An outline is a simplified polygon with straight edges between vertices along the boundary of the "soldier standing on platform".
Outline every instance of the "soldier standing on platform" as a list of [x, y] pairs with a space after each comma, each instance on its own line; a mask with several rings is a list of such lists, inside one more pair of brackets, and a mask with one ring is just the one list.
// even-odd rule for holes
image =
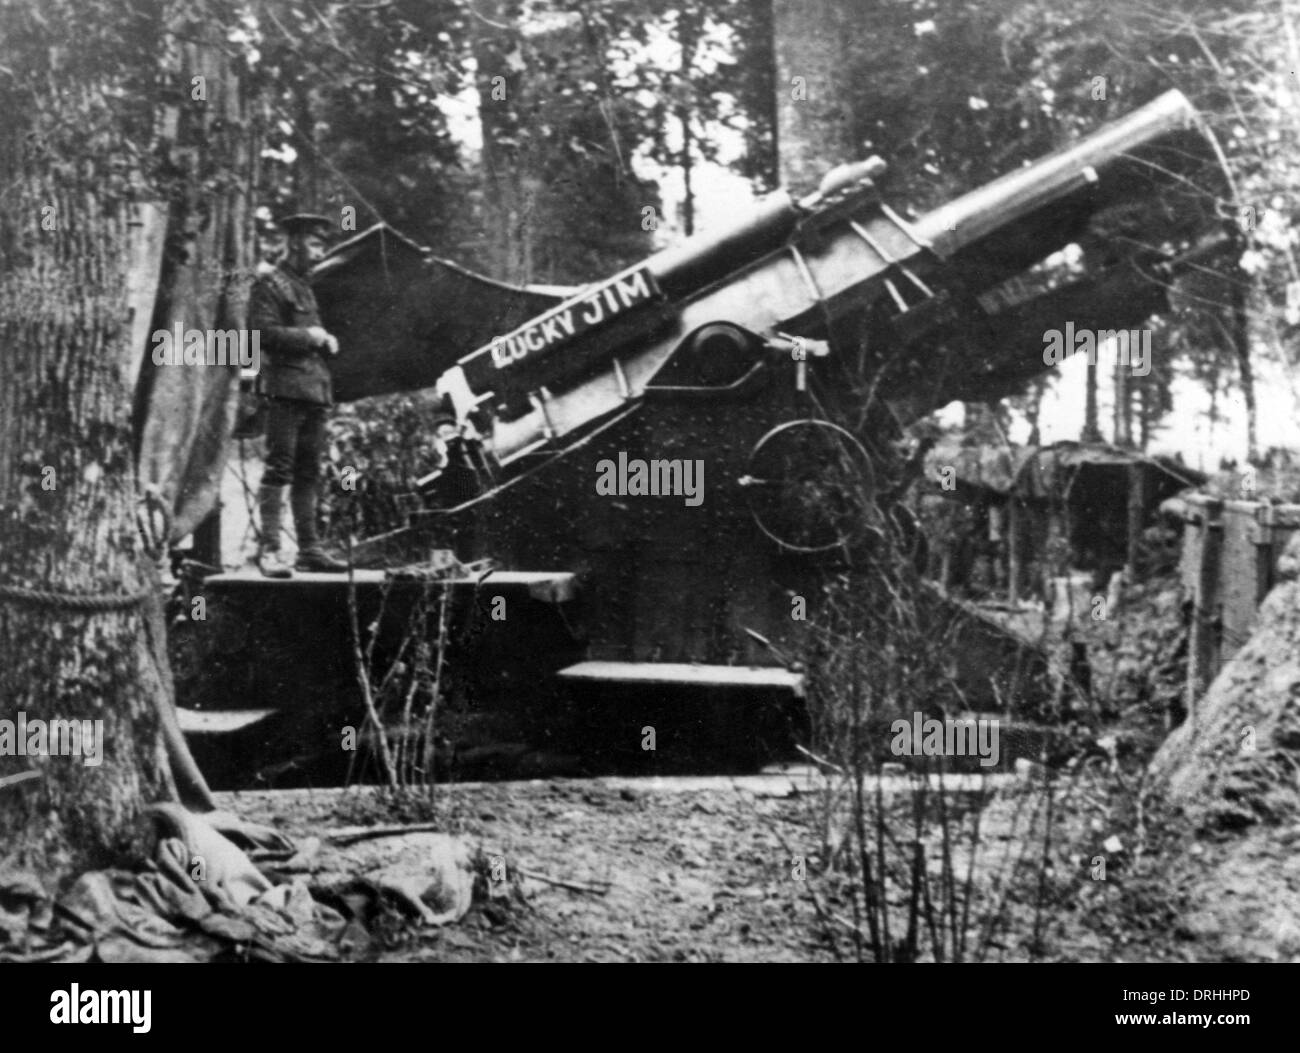
[[302, 213], [283, 219], [279, 225], [288, 239], [288, 253], [275, 269], [259, 277], [252, 290], [249, 314], [249, 330], [259, 330], [263, 362], [258, 380], [260, 393], [267, 398], [267, 460], [258, 495], [260, 538], [258, 564], [265, 577], [290, 578], [293, 571], [280, 555], [284, 487], [291, 487], [290, 503], [298, 541], [298, 557], [293, 569], [320, 572], [345, 572], [346, 567], [323, 550], [317, 534], [317, 506], [320, 489], [320, 465], [326, 444], [326, 422], [333, 399], [329, 358], [339, 352], [338, 340], [321, 326], [318, 306], [305, 274], [323, 257], [332, 224], [327, 217]]

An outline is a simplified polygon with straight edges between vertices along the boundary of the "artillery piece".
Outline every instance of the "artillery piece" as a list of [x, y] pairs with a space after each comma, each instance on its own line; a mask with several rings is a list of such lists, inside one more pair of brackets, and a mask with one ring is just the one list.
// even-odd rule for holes
[[[462, 562], [490, 558], [506, 572], [488, 578], [479, 591], [524, 589], [520, 619], [540, 600], [558, 607], [570, 637], [493, 680], [502, 706], [562, 683], [608, 696], [622, 686], [800, 695], [803, 678], [785, 662], [795, 599], [814, 602], [828, 569], [859, 557], [874, 532], [909, 529], [891, 505], [902, 463], [891, 447], [907, 423], [955, 398], [986, 399], [1007, 393], [1043, 370], [1043, 333], [1067, 325], [1123, 330], [1169, 308], [1167, 284], [1188, 259], [1223, 245], [1223, 234], [1196, 228], [1197, 209], [1179, 210], [1176, 197], [1197, 185], [1184, 174], [1211, 155], [1192, 107], [1173, 91], [1067, 147], [909, 222], [883, 202], [877, 186], [886, 166], [877, 158], [833, 170], [815, 193], [798, 200], [779, 190], [727, 228], [687, 240], [592, 285], [562, 292], [504, 287], [432, 258], [384, 226], [337, 246], [313, 276], [326, 326], [341, 338], [335, 389], [340, 400], [435, 387], [479, 444], [477, 494], [414, 515], [404, 529], [363, 542], [355, 554], [361, 566], [380, 567], [418, 561], [433, 548], [453, 549]], [[1008, 284], [1093, 229], [1098, 217], [1136, 204], [1169, 208], [1167, 245], [1064, 284], [1010, 292]], [[524, 630], [509, 612], [498, 640], [467, 662], [485, 668], [523, 646]], [[984, 670], [969, 673], [975, 696]]]

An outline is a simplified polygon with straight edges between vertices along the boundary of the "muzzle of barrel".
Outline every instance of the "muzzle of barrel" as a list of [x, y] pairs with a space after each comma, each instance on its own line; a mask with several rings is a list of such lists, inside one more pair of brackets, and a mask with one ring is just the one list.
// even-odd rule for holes
[[1197, 126], [1200, 118], [1183, 93], [1172, 90], [1087, 137], [1032, 164], [1005, 175], [925, 215], [914, 224], [915, 233], [943, 258], [1010, 224], [1088, 186], [1104, 182], [1108, 171], [1119, 163], [1140, 159], [1141, 153], [1169, 135]]

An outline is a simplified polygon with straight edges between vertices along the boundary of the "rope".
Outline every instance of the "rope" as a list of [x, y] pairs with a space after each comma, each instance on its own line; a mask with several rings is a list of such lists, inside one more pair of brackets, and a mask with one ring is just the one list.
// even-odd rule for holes
[[129, 609], [144, 603], [151, 596], [151, 590], [145, 589], [135, 594], [118, 594], [59, 591], [0, 584], [0, 599], [33, 606], [53, 607], [60, 610], [90, 613], [96, 613]]

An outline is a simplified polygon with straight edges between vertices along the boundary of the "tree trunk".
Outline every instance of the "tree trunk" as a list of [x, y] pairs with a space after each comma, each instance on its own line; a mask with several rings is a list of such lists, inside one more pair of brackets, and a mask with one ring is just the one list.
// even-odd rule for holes
[[1246, 462], [1254, 466], [1260, 464], [1257, 434], [1257, 405], [1253, 364], [1250, 352], [1249, 330], [1243, 294], [1239, 294], [1233, 313], [1231, 338], [1240, 373], [1241, 388], [1246, 411], [1247, 437]]
[[[7, 645], [0, 669], [0, 832], [9, 862], [49, 874], [138, 858], [146, 833], [137, 820], [144, 803], [178, 796], [195, 807], [211, 807], [211, 798], [176, 728], [160, 586], [153, 554], [145, 551], [138, 528], [133, 403], [144, 348], [138, 343], [144, 289], [158, 277], [158, 253], [144, 243], [157, 234], [146, 200], [158, 197], [138, 167], [171, 134], [166, 112], [157, 119], [159, 57], [167, 52], [163, 10], [103, 9], [79, 22], [34, 1], [5, 6], [0, 21], [0, 177], [8, 206], [0, 212], [0, 505], [0, 637]], [[172, 86], [177, 99], [192, 99], [190, 74], [204, 69], [193, 50]], [[188, 4], [186, 37], [220, 21]], [[226, 238], [241, 225], [208, 207], [207, 224]], [[229, 252], [188, 264], [230, 264]], [[229, 198], [241, 199], [243, 187], [226, 183]], [[179, 795], [173, 769], [184, 777]]]
[[510, 16], [501, 0], [486, 0], [477, 5], [481, 18], [474, 21], [474, 54], [477, 67], [484, 193], [484, 225], [489, 241], [485, 255], [492, 277], [515, 284], [532, 280], [529, 230], [533, 202], [529, 190], [532, 165], [531, 132], [523, 120], [526, 71], [519, 69], [519, 58], [524, 52], [523, 34], [509, 25]]
[[[5, 719], [103, 721], [100, 764], [85, 764], [86, 756], [0, 755], [0, 777], [34, 771], [35, 776], [0, 789], [0, 836], [10, 857], [41, 872], [103, 863], [139, 849], [141, 803], [173, 794], [159, 726], [161, 679], [150, 646], [146, 606], [115, 598], [139, 596], [149, 584], [136, 525], [131, 421], [133, 349], [127, 306], [132, 210], [126, 198], [102, 192], [114, 182], [102, 155], [67, 155], [54, 122], [73, 113], [102, 113], [97, 85], [73, 80], [42, 96], [40, 110], [6, 105], [0, 115], [0, 183], [9, 188], [0, 230], [0, 373], [5, 379], [0, 424], [0, 636], [6, 643], [0, 677]], [[77, 610], [71, 602], [15, 590], [99, 597], [107, 609]]]
[[781, 181], [796, 197], [814, 190], [825, 173], [838, 164], [861, 160], [861, 137], [855, 133], [853, 115], [845, 100], [854, 98], [852, 79], [858, 75], [863, 38], [869, 31], [871, 14], [864, 15], [862, 0], [773, 0], [773, 18], [776, 69], [775, 88], [777, 104]]
[[[682, 209], [683, 233], [689, 237], [695, 234], [695, 193], [693, 183], [693, 136], [691, 126], [691, 105], [685, 100], [678, 107], [677, 115], [682, 135], [681, 164], [684, 186]], [[688, 99], [688, 91], [698, 38], [699, 28], [691, 11], [684, 9], [678, 15], [678, 42], [681, 52], [679, 67], [679, 90], [683, 100]]]
[[1154, 395], [1153, 386], [1148, 377], [1139, 388], [1139, 440], [1138, 447], [1143, 453], [1147, 451], [1151, 437]]
[[1120, 361], [1118, 355], [1113, 374], [1114, 390], [1113, 431], [1115, 445], [1125, 449], [1132, 446], [1132, 399], [1127, 366]]
[[1086, 367], [1085, 386], [1085, 420], [1080, 438], [1081, 442], [1100, 442], [1101, 438], [1098, 421], [1098, 403], [1097, 399], [1098, 377], [1098, 371], [1095, 359], [1089, 359]]
[[1038, 447], [1041, 443], [1041, 418], [1042, 400], [1046, 390], [1046, 380], [1040, 377], [1031, 383], [1024, 405], [1024, 414], [1030, 427], [1027, 445], [1031, 447]]

